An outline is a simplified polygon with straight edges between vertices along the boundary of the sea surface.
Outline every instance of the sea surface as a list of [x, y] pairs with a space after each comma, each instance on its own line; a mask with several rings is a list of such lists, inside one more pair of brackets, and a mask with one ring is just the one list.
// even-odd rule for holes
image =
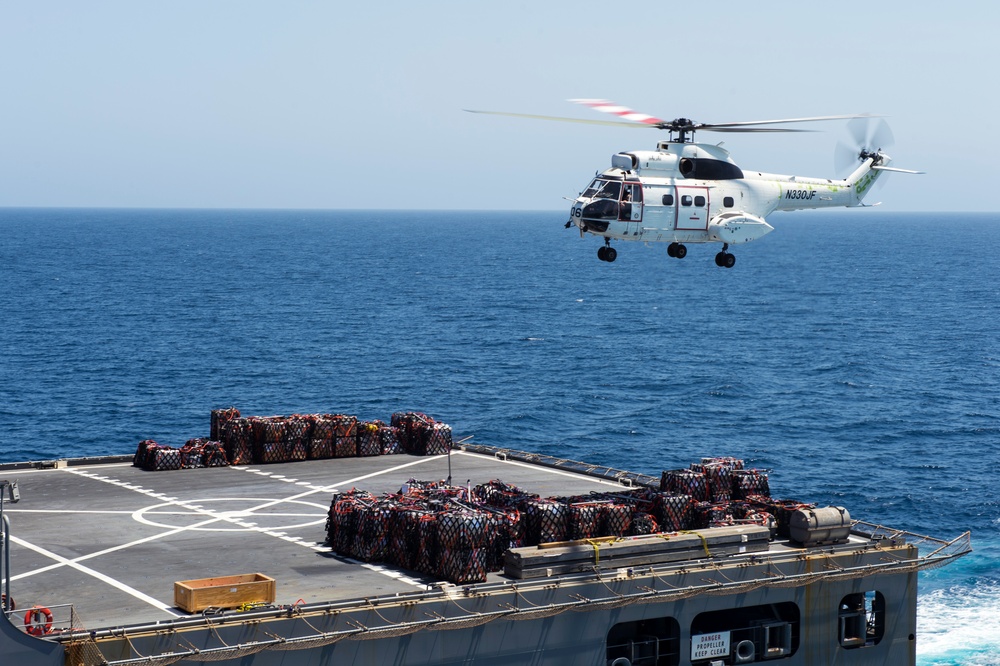
[[207, 435], [210, 409], [235, 405], [244, 413], [343, 412], [374, 420], [400, 410], [420, 410], [452, 425], [457, 437], [656, 474], [711, 455], [737, 456], [769, 472], [775, 496], [847, 507], [854, 516], [949, 540], [971, 529], [975, 552], [946, 567], [920, 574], [918, 664], [1000, 665], [1000, 252], [1000, 214], [900, 214], [877, 209], [774, 214], [772, 235], [733, 249], [738, 261], [732, 270], [714, 266], [715, 246], [690, 246], [685, 260], [668, 259], [664, 246], [617, 243], [618, 259], [613, 265], [597, 260], [598, 241], [563, 228], [565, 214], [546, 212], [0, 209], [0, 461], [131, 453], [144, 437], [179, 446], [190, 437]]

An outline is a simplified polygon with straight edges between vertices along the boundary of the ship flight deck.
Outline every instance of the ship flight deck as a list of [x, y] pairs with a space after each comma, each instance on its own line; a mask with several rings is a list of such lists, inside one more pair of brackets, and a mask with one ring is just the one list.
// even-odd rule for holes
[[[17, 481], [19, 501], [2, 503], [10, 544], [9, 591], [17, 606], [0, 625], [0, 653], [28, 666], [145, 666], [207, 662], [259, 666], [395, 663], [407, 666], [604, 663], [616, 666], [702, 666], [780, 660], [790, 666], [843, 659], [850, 664], [915, 663], [916, 572], [947, 563], [971, 551], [969, 532], [948, 542], [858, 521], [828, 539], [822, 526], [810, 532], [816, 545], [777, 537], [761, 525], [729, 525], [613, 540], [585, 539], [509, 549], [502, 571], [489, 573], [482, 581], [464, 585], [380, 562], [366, 563], [337, 553], [326, 543], [333, 496], [357, 488], [379, 495], [398, 492], [413, 479], [473, 487], [496, 479], [542, 497], [619, 493], [634, 487], [657, 488], [658, 477], [499, 448], [459, 444], [447, 455], [390, 455], [147, 472], [123, 458], [0, 465], [0, 481]], [[175, 583], [258, 573], [276, 582], [273, 603], [187, 612], [175, 599]]]
[[[366, 564], [335, 555], [323, 542], [332, 493], [358, 487], [375, 493], [396, 492], [410, 479], [441, 480], [449, 477], [449, 456], [403, 456], [345, 458], [281, 464], [238, 466], [148, 473], [125, 462], [53, 469], [0, 472], [19, 481], [21, 501], [4, 509], [11, 522], [11, 592], [19, 609], [36, 604], [51, 608], [59, 620], [56, 607], [71, 600], [78, 620], [87, 629], [172, 619], [187, 615], [173, 605], [173, 582], [246, 573], [262, 573], [276, 580], [276, 603], [321, 602], [426, 590], [437, 579], [379, 564]], [[623, 488], [620, 482], [457, 450], [450, 457], [452, 483], [459, 485], [500, 479], [544, 496], [588, 493]]]

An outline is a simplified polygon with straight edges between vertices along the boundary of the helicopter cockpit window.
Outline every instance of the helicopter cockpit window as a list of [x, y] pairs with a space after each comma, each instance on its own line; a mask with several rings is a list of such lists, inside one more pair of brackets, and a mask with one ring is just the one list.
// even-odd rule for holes
[[596, 198], [619, 199], [621, 191], [621, 181], [614, 181], [604, 180], [600, 178], [595, 178], [583, 193], [582, 197]]
[[621, 183], [617, 181], [602, 181], [596, 193], [592, 196], [596, 198], [612, 199], [617, 201], [620, 197], [621, 191]]

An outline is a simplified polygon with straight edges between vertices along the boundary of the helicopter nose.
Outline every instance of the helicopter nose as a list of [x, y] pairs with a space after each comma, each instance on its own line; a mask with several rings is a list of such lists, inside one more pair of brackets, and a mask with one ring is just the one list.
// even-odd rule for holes
[[583, 206], [581, 215], [585, 219], [592, 219], [596, 220], [607, 219], [617, 219], [618, 215], [618, 202], [607, 199], [597, 199]]

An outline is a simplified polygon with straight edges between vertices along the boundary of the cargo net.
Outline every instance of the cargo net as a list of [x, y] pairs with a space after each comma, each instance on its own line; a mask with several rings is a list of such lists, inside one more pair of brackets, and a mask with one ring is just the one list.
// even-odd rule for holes
[[425, 414], [414, 412], [397, 412], [392, 415], [390, 425], [397, 428], [400, 445], [404, 452], [416, 455], [438, 455], [446, 453], [452, 446], [452, 434], [451, 427], [446, 424], [436, 422]]
[[[497, 479], [475, 486], [452, 486], [443, 481], [409, 480], [398, 492], [375, 496], [364, 490], [353, 489], [333, 495], [326, 525], [326, 543], [339, 555], [367, 562], [382, 562], [457, 584], [484, 582], [488, 573], [502, 570], [507, 549], [562, 541], [643, 535], [723, 525], [756, 524], [775, 527], [775, 515], [755, 502], [774, 502], [760, 493], [747, 500], [718, 502], [697, 499], [690, 494], [647, 488], [564, 497], [540, 497]], [[684, 470], [685, 489], [710, 487], [704, 472]], [[403, 431], [408, 427], [404, 421], [393, 427]], [[755, 489], [761, 487], [759, 479], [767, 477], [758, 472]], [[731, 474], [723, 476], [735, 484], [738, 477]]]
[[320, 459], [400, 454], [437, 455], [448, 453], [452, 446], [451, 427], [424, 414], [415, 412], [400, 412], [392, 415], [391, 425], [379, 420], [361, 421], [355, 416], [336, 414], [294, 414], [287, 416], [242, 416], [239, 410], [234, 407], [211, 411], [209, 438], [191, 438], [183, 447], [175, 448], [159, 444], [152, 439], [140, 441], [133, 462], [135, 466], [151, 471], [232, 465], [263, 464]]
[[221, 442], [201, 439], [192, 439], [179, 448], [159, 444], [154, 440], [144, 440], [140, 442], [133, 458], [133, 465], [148, 471], [159, 471], [206, 467], [216, 467], [225, 466], [229, 464], [225, 449]]

